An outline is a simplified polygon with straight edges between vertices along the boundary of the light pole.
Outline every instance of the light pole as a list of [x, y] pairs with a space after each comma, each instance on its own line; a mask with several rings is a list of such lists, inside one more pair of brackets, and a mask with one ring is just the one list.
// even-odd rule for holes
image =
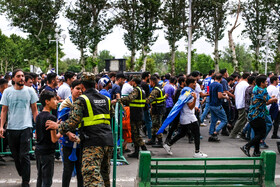
[[50, 35], [48, 35], [49, 43], [52, 42], [56, 42], [56, 72], [58, 76], [58, 44], [60, 40], [61, 42], [61, 38], [64, 42], [65, 43], [66, 36], [65, 34], [59, 35], [59, 30], [57, 27], [55, 30], [55, 40], [51, 40], [52, 36]]
[[271, 32], [268, 30], [265, 32], [265, 36], [264, 37], [261, 35], [257, 36], [258, 40], [264, 42], [265, 42], [266, 47], [265, 62], [265, 75], [267, 75], [267, 64], [268, 54], [268, 50], [269, 42], [275, 38], [277, 38], [273, 35], [269, 33]]
[[189, 15], [188, 30], [188, 63], [187, 68], [188, 66], [187, 73], [188, 74], [192, 73], [191, 72], [191, 55], [192, 39], [192, 27], [191, 23], [192, 17], [192, 0], [189, 0]]

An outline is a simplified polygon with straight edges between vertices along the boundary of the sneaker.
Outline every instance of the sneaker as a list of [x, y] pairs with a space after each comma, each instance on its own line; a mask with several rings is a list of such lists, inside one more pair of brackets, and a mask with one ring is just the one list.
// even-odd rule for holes
[[204, 123], [201, 123], [200, 126], [202, 127], [206, 127], [208, 125]]
[[208, 155], [201, 152], [197, 152], [199, 153], [196, 153], [192, 156], [195, 158], [207, 158], [208, 156]]
[[263, 149], [268, 149], [270, 147], [264, 142], [260, 144], [260, 148]]
[[164, 144], [163, 147], [169, 155], [173, 155], [173, 153], [171, 151], [171, 146], [170, 146], [166, 144]]
[[208, 142], [219, 142], [220, 140], [217, 136], [213, 136], [213, 135], [209, 137]]
[[216, 123], [216, 126], [218, 126], [221, 122], [219, 119]]
[[256, 157], [260, 157], [261, 153], [262, 152], [253, 152], [253, 155], [251, 156]]
[[246, 154], [249, 158], [250, 156], [250, 152], [249, 148], [245, 147], [247, 146], [243, 146], [239, 148], [244, 152], [245, 156]]

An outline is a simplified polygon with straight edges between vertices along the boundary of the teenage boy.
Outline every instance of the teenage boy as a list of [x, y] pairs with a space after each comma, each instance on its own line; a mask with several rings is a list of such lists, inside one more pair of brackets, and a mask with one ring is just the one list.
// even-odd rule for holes
[[36, 131], [37, 141], [35, 150], [36, 158], [36, 163], [38, 172], [37, 177], [37, 187], [42, 187], [40, 186], [46, 187], [52, 185], [52, 181], [54, 170], [54, 155], [56, 147], [56, 143], [60, 136], [60, 133], [56, 134], [56, 130], [47, 130], [45, 125], [47, 120], [51, 120], [56, 122], [56, 117], [50, 113], [52, 110], [57, 108], [57, 101], [56, 94], [53, 92], [44, 90], [40, 96], [40, 102], [44, 108], [42, 112], [37, 116], [36, 121]]

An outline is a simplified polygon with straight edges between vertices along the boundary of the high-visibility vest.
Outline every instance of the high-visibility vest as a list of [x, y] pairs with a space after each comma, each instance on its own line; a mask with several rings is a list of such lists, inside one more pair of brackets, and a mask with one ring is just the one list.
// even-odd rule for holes
[[156, 86], [154, 89], [156, 89], [160, 91], [160, 95], [151, 103], [152, 105], [163, 104], [164, 104], [165, 100], [165, 95], [163, 90]]
[[[110, 115], [110, 99], [107, 97], [103, 99], [97, 99], [93, 101], [93, 103], [97, 102], [98, 103], [104, 103], [108, 108], [107, 112], [102, 106], [102, 108], [99, 106], [98, 105], [94, 106], [94, 108], [95, 114], [94, 114], [92, 105], [89, 99], [86, 95], [81, 95], [80, 97], [84, 98], [86, 102], [88, 112], [89, 116], [87, 117], [83, 117], [82, 120], [84, 121], [84, 125], [85, 127], [89, 126], [102, 124], [106, 124], [110, 125], [110, 120], [111, 122]], [[79, 129], [81, 126], [82, 125], [79, 125]], [[105, 113], [102, 111], [106, 111]]]
[[146, 103], [145, 96], [145, 95], [140, 87], [137, 86], [136, 88], [139, 92], [139, 93], [138, 97], [134, 100], [131, 101], [129, 105], [130, 107], [143, 108], [144, 108]]

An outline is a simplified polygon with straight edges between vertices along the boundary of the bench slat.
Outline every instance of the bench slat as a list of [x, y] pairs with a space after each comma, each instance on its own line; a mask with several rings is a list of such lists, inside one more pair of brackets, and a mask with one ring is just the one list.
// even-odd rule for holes
[[244, 164], [238, 165], [206, 165], [206, 169], [204, 165], [166, 165], [160, 164], [162, 165], [151, 165], [151, 169], [166, 170], [205, 170], [203, 169], [210, 170], [229, 170], [246, 169], [261, 169], [261, 166], [259, 165]]
[[217, 185], [227, 185], [234, 184], [240, 186], [238, 185], [260, 185], [258, 181], [255, 181], [254, 184], [252, 184], [252, 181], [241, 181], [237, 180], [221, 181], [208, 181], [204, 182], [203, 180], [194, 181], [196, 180], [184, 181], [161, 181], [155, 182], [153, 179], [151, 182], [151, 185], [184, 185]]
[[154, 161], [206, 161], [204, 160], [209, 161], [215, 161], [228, 160], [233, 161], [238, 160], [242, 161], [247, 160], [255, 161], [253, 160], [263, 160], [263, 157], [217, 157], [213, 158], [151, 158], [152, 163]]
[[259, 172], [253, 173], [205, 173], [207, 174], [201, 173], [155, 173], [151, 172], [151, 178], [184, 178], [184, 177], [188, 178], [203, 177], [220, 178], [228, 177], [229, 178], [238, 177], [243, 178], [245, 177], [250, 178], [254, 177], [255, 178], [259, 178], [260, 174]]

